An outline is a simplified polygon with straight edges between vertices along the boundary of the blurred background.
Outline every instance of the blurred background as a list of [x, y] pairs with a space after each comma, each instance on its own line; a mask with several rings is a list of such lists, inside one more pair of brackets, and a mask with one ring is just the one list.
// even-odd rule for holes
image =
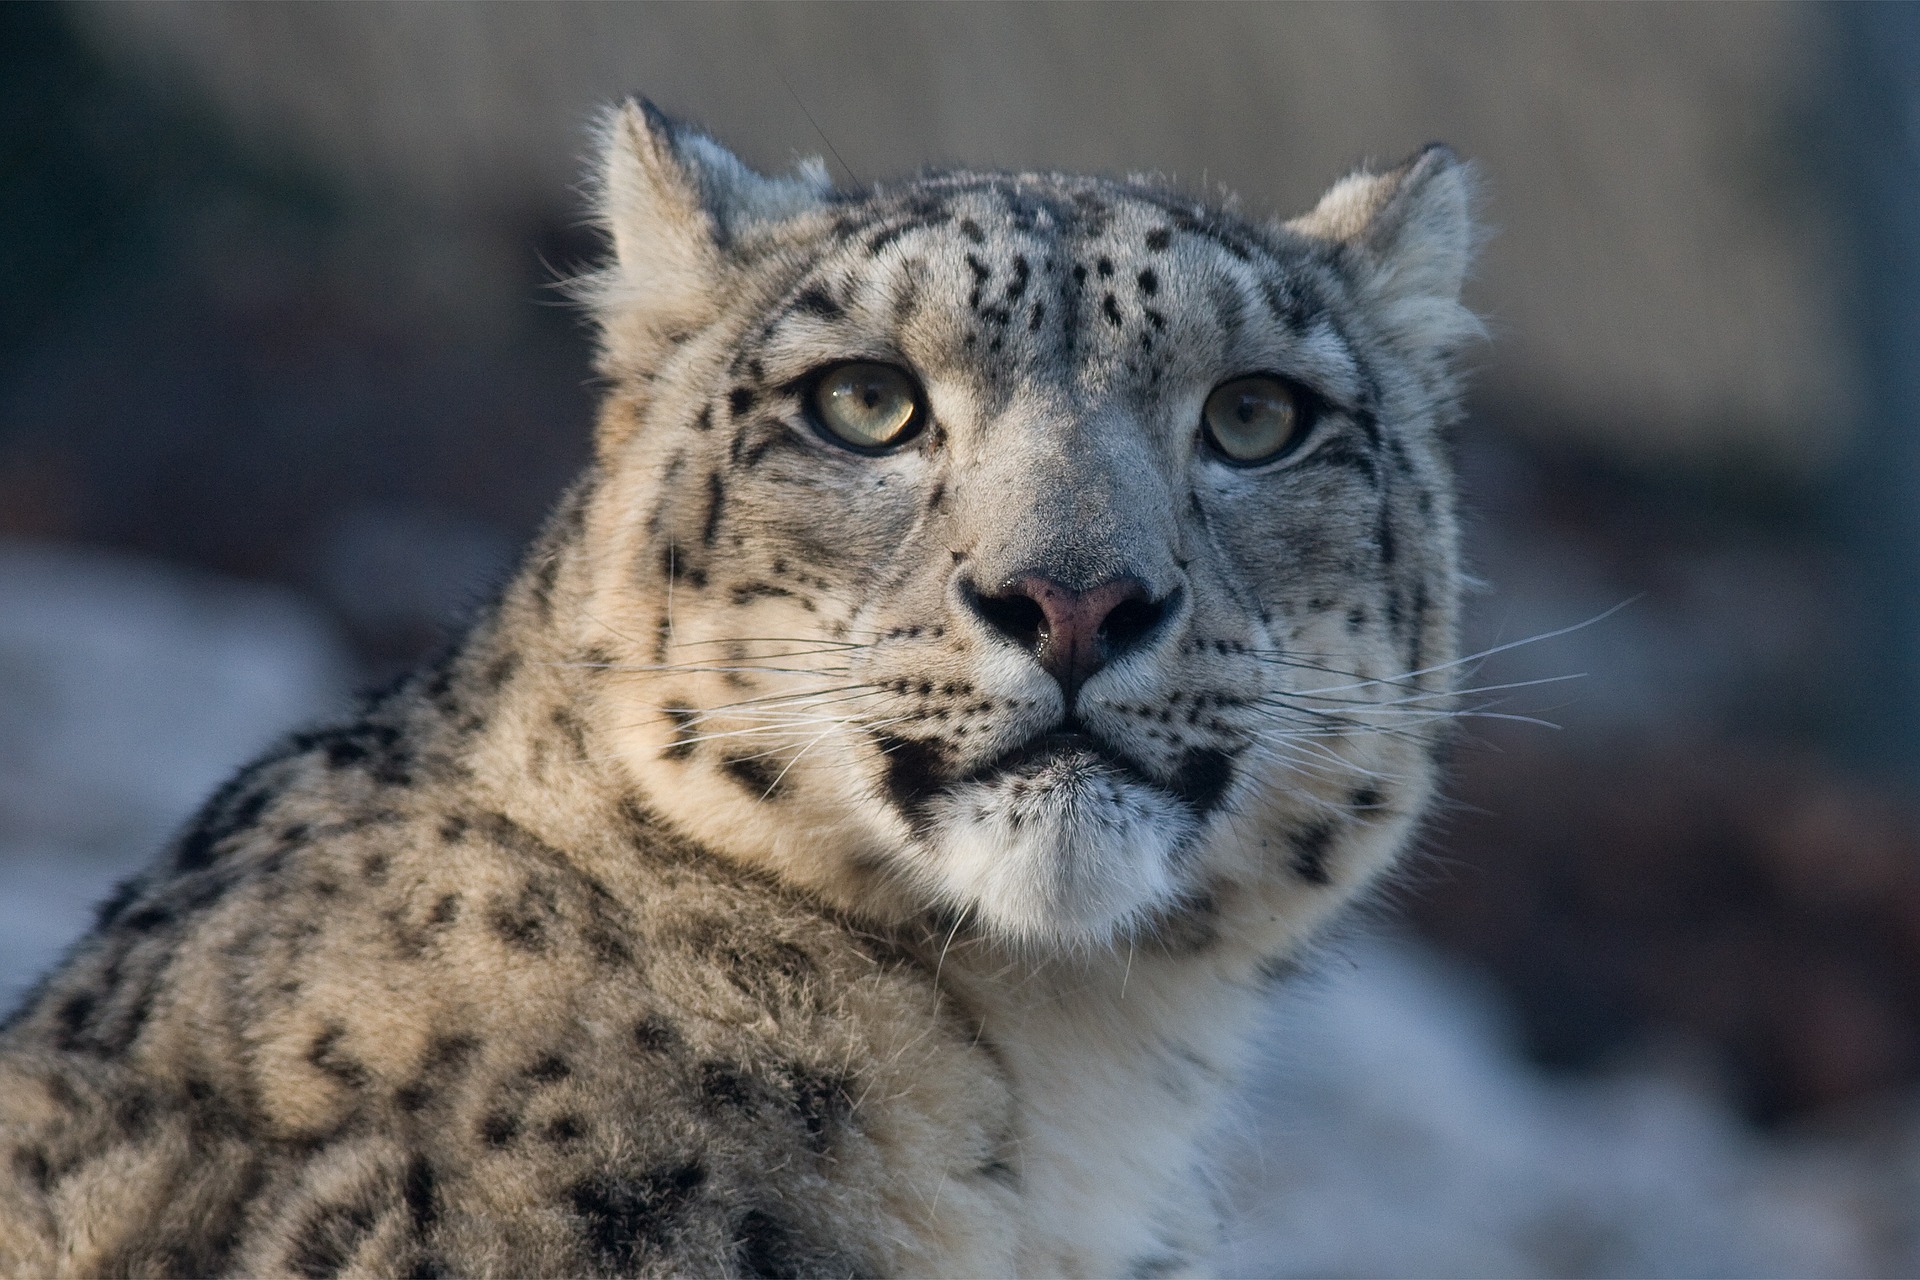
[[280, 731], [423, 655], [487, 592], [588, 451], [590, 338], [551, 283], [599, 254], [576, 190], [591, 112], [629, 90], [706, 126], [762, 168], [823, 152], [841, 179], [880, 181], [927, 165], [1158, 172], [1191, 191], [1237, 191], [1248, 214], [1297, 213], [1347, 168], [1443, 138], [1480, 165], [1490, 238], [1471, 296], [1491, 327], [1457, 445], [1471, 516], [1473, 650], [1576, 628], [1488, 656], [1471, 684], [1576, 678], [1472, 699], [1558, 728], [1484, 719], [1456, 747], [1449, 796], [1406, 875], [1283, 1003], [1226, 1187], [1237, 1213], [1220, 1269], [1243, 1275], [1908, 1275], [1920, 1270], [1920, 185], [1920, 11], [1911, 6], [1005, 5], [18, 5], [0, 6], [0, 1002], [11, 1003], [218, 777]]

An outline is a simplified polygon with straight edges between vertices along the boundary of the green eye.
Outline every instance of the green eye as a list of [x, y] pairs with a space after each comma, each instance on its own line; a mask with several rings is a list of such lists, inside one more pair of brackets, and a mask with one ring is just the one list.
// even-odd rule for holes
[[813, 393], [813, 410], [821, 426], [839, 441], [860, 450], [884, 450], [903, 444], [918, 433], [924, 419], [917, 385], [906, 372], [894, 366], [873, 362], [851, 362], [829, 368], [816, 384]]
[[1305, 415], [1300, 397], [1285, 383], [1272, 377], [1256, 376], [1232, 380], [1213, 390], [1204, 407], [1204, 432], [1210, 444], [1230, 463], [1249, 466], [1277, 457], [1304, 435]]

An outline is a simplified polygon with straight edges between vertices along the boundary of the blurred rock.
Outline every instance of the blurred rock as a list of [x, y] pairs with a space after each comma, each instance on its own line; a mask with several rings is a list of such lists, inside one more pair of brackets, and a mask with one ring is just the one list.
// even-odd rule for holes
[[1806, 754], [1698, 737], [1660, 744], [1589, 742], [1563, 750], [1500, 732], [1506, 751], [1461, 751], [1453, 794], [1462, 802], [1436, 841], [1442, 850], [1411, 910], [1428, 936], [1497, 974], [1518, 1002], [1529, 1050], [1544, 1063], [1591, 1067], [1651, 1038], [1681, 1035], [1712, 1046], [1751, 1116], [1770, 1121], [1841, 1107], [1920, 1080], [1920, 815], [1895, 795]]
[[1237, 1215], [1218, 1263], [1221, 1274], [1239, 1276], [1850, 1276], [1914, 1274], [1920, 1261], [1920, 1109], [1906, 1103], [1847, 1133], [1764, 1140], [1743, 1127], [1714, 1094], [1710, 1078], [1684, 1062], [1647, 1063], [1581, 1082], [1547, 1080], [1520, 1065], [1501, 1009], [1487, 988], [1405, 942], [1371, 941], [1340, 950], [1286, 996], [1276, 1018], [1270, 1054], [1240, 1120], [1241, 1147], [1227, 1185]]
[[410, 506], [360, 506], [339, 513], [325, 522], [316, 543], [314, 577], [326, 599], [350, 625], [359, 651], [401, 662], [454, 636], [475, 608], [488, 600], [511, 572], [520, 550], [516, 538], [496, 526], [453, 512]]
[[331, 626], [314, 608], [286, 591], [237, 583], [92, 550], [0, 539], [0, 1006], [86, 924], [91, 903], [158, 851], [165, 838], [227, 774], [291, 727], [339, 708], [353, 668]]

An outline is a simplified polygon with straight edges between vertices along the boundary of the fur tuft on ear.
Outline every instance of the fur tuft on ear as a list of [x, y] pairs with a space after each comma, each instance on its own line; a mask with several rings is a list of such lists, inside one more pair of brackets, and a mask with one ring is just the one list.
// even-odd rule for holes
[[797, 175], [771, 178], [756, 173], [713, 139], [669, 119], [648, 101], [629, 99], [605, 113], [599, 130], [601, 161], [595, 193], [596, 213], [613, 246], [614, 261], [576, 289], [593, 311], [602, 329], [600, 371], [615, 378], [650, 372], [675, 338], [696, 330], [714, 317], [728, 267], [728, 246], [756, 227], [794, 217], [825, 203], [832, 195], [825, 168], [816, 161], [802, 164]]
[[1484, 331], [1460, 297], [1477, 239], [1472, 214], [1472, 169], [1443, 144], [1429, 144], [1408, 161], [1385, 173], [1357, 172], [1336, 183], [1309, 213], [1286, 224], [1291, 231], [1338, 244], [1359, 288], [1383, 304], [1384, 324], [1390, 338], [1419, 353], [1446, 354]]

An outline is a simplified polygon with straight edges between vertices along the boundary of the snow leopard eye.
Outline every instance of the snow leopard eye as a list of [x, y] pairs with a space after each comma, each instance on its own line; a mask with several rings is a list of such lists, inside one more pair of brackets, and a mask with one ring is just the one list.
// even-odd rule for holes
[[884, 451], [905, 443], [919, 433], [926, 419], [918, 386], [910, 375], [895, 366], [875, 362], [855, 361], [830, 367], [816, 380], [810, 399], [817, 425], [838, 442], [862, 452]]
[[1269, 376], [1249, 376], [1228, 381], [1217, 388], [1208, 396], [1203, 413], [1203, 432], [1209, 444], [1229, 463], [1246, 467], [1277, 458], [1306, 435], [1307, 416], [1304, 398], [1285, 382]]

